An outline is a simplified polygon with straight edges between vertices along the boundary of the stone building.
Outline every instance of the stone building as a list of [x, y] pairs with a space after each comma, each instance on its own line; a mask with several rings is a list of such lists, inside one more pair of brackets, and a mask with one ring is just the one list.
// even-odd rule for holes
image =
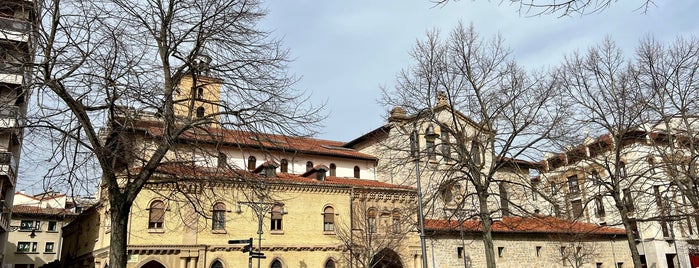
[[[250, 260], [266, 267], [421, 267], [423, 259], [430, 263], [459, 261], [450, 245], [466, 241], [433, 224], [427, 226], [432, 233], [428, 238], [427, 255], [423, 256], [416, 227], [418, 194], [415, 186], [421, 186], [425, 195], [425, 214], [430, 224], [473, 209], [465, 206], [470, 190], [467, 185], [441, 179], [450, 169], [439, 169], [455, 162], [451, 157], [459, 154], [440, 145], [461, 144], [477, 151], [485, 170], [491, 162], [500, 164], [499, 184], [491, 185], [490, 191], [500, 193], [487, 201], [494, 208], [493, 219], [504, 219], [521, 206], [508, 206], [520, 198], [512, 183], [531, 180], [529, 170], [537, 164], [513, 159], [492, 159], [488, 145], [478, 137], [492, 132], [442, 104], [433, 111], [446, 122], [450, 115], [456, 114], [465, 128], [467, 137], [450, 136], [420, 114], [409, 116], [399, 109], [393, 111], [389, 124], [349, 142], [341, 142], [223, 129], [214, 119], [180, 136], [174, 149], [168, 154], [144, 189], [139, 194], [130, 214], [128, 243], [129, 267], [244, 267]], [[106, 267], [108, 263], [110, 225], [106, 199], [102, 196], [102, 202], [86, 211], [65, 229], [63, 262], [69, 267]], [[127, 125], [129, 135], [125, 142], [133, 151], [125, 151], [124, 159], [135, 159], [141, 154], [149, 152], [151, 139], [162, 137], [164, 129], [156, 114], [127, 110], [125, 114], [139, 118]], [[185, 78], [176, 102], [186, 103], [190, 95], [198, 99], [188, 107], [175, 107], [178, 113], [195, 114], [198, 119], [214, 114], [220, 90], [217, 80], [206, 78], [204, 86], [191, 86], [192, 81]], [[433, 168], [415, 174], [413, 163], [406, 159], [411, 153], [410, 132], [419, 128], [417, 151], [425, 158], [420, 163]], [[250, 259], [248, 253], [243, 253], [244, 244], [227, 244], [231, 240], [253, 239], [253, 253], [260, 249], [267, 259]], [[541, 242], [549, 253], [554, 242], [549, 234], [529, 233], [516, 239]], [[482, 249], [475, 247], [462, 248], [462, 254], [478, 262]], [[513, 232], [503, 232], [496, 236], [499, 244], [509, 244]], [[138, 171], [138, 167], [125, 162], [124, 175]], [[601, 255], [594, 261], [609, 264], [615, 262], [608, 255]], [[557, 267], [561, 260], [547, 259], [545, 267]], [[578, 239], [595, 244], [599, 237], [585, 237]], [[481, 243], [470, 230], [470, 243]], [[422, 184], [416, 184], [416, 174], [424, 175]], [[503, 263], [503, 267], [522, 267], [514, 263]], [[606, 238], [603, 227], [598, 235]], [[629, 254], [618, 248], [620, 256]], [[532, 246], [523, 242], [521, 248]]]

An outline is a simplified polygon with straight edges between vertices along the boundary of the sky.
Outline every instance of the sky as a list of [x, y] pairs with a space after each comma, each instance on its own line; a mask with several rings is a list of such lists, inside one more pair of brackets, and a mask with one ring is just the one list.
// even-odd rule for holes
[[[263, 3], [269, 11], [260, 27], [273, 32], [273, 36], [283, 38], [283, 45], [289, 49], [292, 59], [289, 72], [299, 77], [298, 89], [306, 91], [313, 105], [325, 104], [327, 117], [324, 122], [325, 126], [316, 137], [339, 141], [350, 141], [384, 124], [390, 108], [381, 106], [378, 102], [381, 96], [381, 87], [392, 88], [397, 74], [412, 63], [408, 53], [417, 41], [425, 38], [426, 32], [435, 29], [446, 35], [460, 22], [473, 25], [483, 38], [488, 38], [500, 34], [511, 48], [516, 61], [530, 69], [544, 69], [558, 64], [565, 54], [584, 50], [609, 36], [631, 55], [639, 39], [652, 35], [658, 40], [670, 42], [678, 36], [696, 35], [699, 31], [699, 22], [695, 14], [699, 9], [699, 1], [689, 0], [659, 1], [644, 14], [636, 9], [642, 4], [641, 0], [626, 0], [613, 3], [611, 7], [599, 13], [582, 16], [559, 17], [554, 15], [534, 16], [519, 13], [516, 6], [512, 6], [506, 1], [468, 0], [454, 1], [443, 7], [436, 7], [428, 0], [385, 0], [373, 1], [305, 0], [272, 0]], [[28, 157], [24, 157], [20, 176], [27, 179], [20, 180], [18, 188], [36, 194], [44, 188], [39, 181], [44, 172], [36, 172], [36, 163], [28, 164]]]
[[599, 13], [564, 17], [553, 15], [534, 16], [520, 13], [517, 6], [511, 5], [509, 1], [466, 0], [450, 2], [447, 6], [435, 7], [429, 0], [338, 1], [278, 0], [265, 3], [269, 13], [262, 23], [263, 29], [272, 30], [274, 36], [282, 38], [293, 59], [289, 71], [301, 79], [296, 86], [312, 96], [310, 100], [316, 105], [325, 103], [328, 116], [317, 138], [341, 141], [350, 141], [384, 124], [390, 108], [380, 105], [381, 87], [393, 88], [396, 76], [401, 69], [409, 67], [412, 62], [408, 53], [418, 40], [424, 40], [427, 31], [435, 29], [446, 35], [460, 22], [467, 25], [471, 23], [482, 37], [487, 38], [500, 34], [511, 49], [517, 62], [532, 70], [542, 70], [558, 65], [565, 55], [577, 51], [583, 51], [610, 36], [630, 57], [640, 39], [650, 36], [669, 43], [679, 36], [687, 37], [699, 33], [699, 20], [695, 19], [699, 7], [699, 0], [658, 1], [645, 13], [638, 9], [643, 2], [639, 0], [613, 1], [612, 6]]

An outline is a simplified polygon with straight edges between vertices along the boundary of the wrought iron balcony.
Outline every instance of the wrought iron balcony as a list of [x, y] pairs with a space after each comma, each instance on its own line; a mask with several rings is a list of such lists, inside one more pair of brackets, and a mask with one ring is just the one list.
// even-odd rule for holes
[[0, 152], [0, 177], [6, 177], [14, 186], [16, 181], [15, 170], [17, 166], [15, 156], [11, 152]]

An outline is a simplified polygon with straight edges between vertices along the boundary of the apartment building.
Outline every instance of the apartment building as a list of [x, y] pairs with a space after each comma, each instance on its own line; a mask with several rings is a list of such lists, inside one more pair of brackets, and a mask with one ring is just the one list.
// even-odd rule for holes
[[[4, 1], [0, 9], [0, 201], [2, 208], [0, 215], [0, 252], [4, 253], [9, 231], [13, 197], [17, 180], [17, 171], [22, 141], [22, 132], [23, 119], [26, 112], [28, 95], [26, 84], [30, 78], [30, 64], [33, 60], [32, 51], [32, 38], [31, 31], [35, 21], [33, 1], [16, 0]], [[0, 263], [4, 261], [4, 256], [0, 256]]]
[[623, 227], [623, 218], [629, 219], [630, 229], [641, 258], [641, 262], [648, 267], [694, 267], [699, 265], [699, 232], [695, 210], [690, 198], [695, 198], [696, 164], [696, 152], [695, 147], [697, 124], [696, 118], [668, 118], [657, 123], [642, 126], [624, 133], [609, 133], [596, 138], [587, 138], [584, 143], [559, 154], [552, 154], [545, 160], [546, 170], [541, 176], [544, 189], [559, 205], [558, 214], [562, 217], [604, 226], [614, 226]]
[[5, 267], [22, 268], [39, 267], [46, 264], [59, 261], [62, 242], [62, 228], [76, 217], [74, 202], [64, 194], [50, 192], [34, 195], [28, 195], [22, 192], [15, 193], [11, 225], [12, 230], [9, 235], [5, 256]]

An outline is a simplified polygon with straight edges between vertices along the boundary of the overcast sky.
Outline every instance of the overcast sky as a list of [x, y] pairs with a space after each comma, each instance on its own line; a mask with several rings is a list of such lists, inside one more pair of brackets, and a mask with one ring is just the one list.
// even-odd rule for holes
[[446, 35], [460, 21], [466, 24], [473, 23], [478, 33], [487, 38], [500, 34], [511, 48], [517, 61], [529, 68], [546, 68], [557, 65], [565, 54], [578, 50], [583, 51], [610, 35], [630, 56], [640, 39], [652, 34], [658, 40], [670, 42], [678, 36], [696, 35], [699, 31], [697, 16], [699, 1], [691, 0], [660, 1], [645, 14], [636, 9], [642, 4], [639, 0], [619, 1], [601, 13], [583, 16], [560, 17], [549, 15], [532, 17], [518, 12], [517, 7], [506, 3], [498, 5], [499, 1], [467, 0], [452, 2], [444, 7], [433, 7], [429, 1], [384, 0], [376, 1], [313, 1], [303, 0], [287, 1], [277, 0], [266, 3], [269, 13], [262, 27], [274, 31], [275, 36], [282, 37], [293, 58], [290, 72], [302, 78], [297, 86], [312, 95], [311, 101], [317, 104], [326, 102], [328, 116], [318, 137], [332, 140], [349, 141], [384, 124], [389, 108], [379, 105], [380, 86], [392, 87], [397, 73], [412, 63], [408, 53], [417, 40], [424, 39], [426, 31], [436, 28]]

